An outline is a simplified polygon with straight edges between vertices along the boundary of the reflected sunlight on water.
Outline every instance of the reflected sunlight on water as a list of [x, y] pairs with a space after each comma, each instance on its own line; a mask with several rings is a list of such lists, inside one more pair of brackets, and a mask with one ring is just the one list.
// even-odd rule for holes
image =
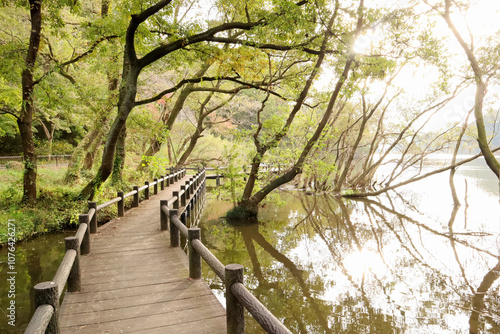
[[[299, 191], [282, 192], [281, 196], [286, 205], [282, 207], [268, 206], [259, 215], [259, 225], [233, 227], [221, 220], [208, 220], [203, 223], [205, 237], [215, 255], [224, 263], [240, 263], [245, 265], [247, 286], [265, 305], [295, 333], [470, 333], [500, 333], [499, 261], [500, 209], [498, 198], [498, 181], [479, 161], [458, 169], [455, 180], [462, 206], [454, 208], [448, 182], [449, 173], [443, 173], [379, 196], [356, 201], [325, 195], [311, 196]], [[217, 279], [205, 269], [205, 276], [216, 286]], [[256, 324], [250, 332], [258, 332]]]

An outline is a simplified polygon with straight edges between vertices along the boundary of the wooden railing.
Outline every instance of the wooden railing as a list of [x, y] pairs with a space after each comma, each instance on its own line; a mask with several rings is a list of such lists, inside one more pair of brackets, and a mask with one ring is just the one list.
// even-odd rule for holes
[[193, 178], [189, 180], [180, 192], [174, 192], [174, 197], [169, 200], [161, 200], [160, 205], [160, 217], [161, 230], [170, 230], [171, 247], [180, 247], [180, 233], [184, 236], [188, 242], [189, 274], [190, 279], [201, 279], [201, 260], [202, 258], [225, 284], [226, 288], [226, 308], [227, 334], [241, 334], [245, 333], [244, 309], [246, 309], [267, 333], [286, 334], [292, 333], [243, 285], [243, 266], [239, 264], [229, 264], [225, 266], [220, 262], [200, 240], [200, 228], [194, 227], [186, 228], [187, 221], [196, 220], [203, 207], [205, 201], [206, 181], [206, 173], [204, 169]]
[[60, 305], [60, 298], [64, 291], [65, 285], [68, 292], [75, 292], [81, 290], [80, 256], [90, 253], [90, 233], [97, 233], [97, 219], [98, 211], [117, 202], [118, 216], [124, 216], [124, 199], [133, 195], [133, 207], [139, 206], [140, 192], [144, 191], [145, 200], [150, 198], [150, 187], [153, 187], [153, 193], [158, 194], [158, 184], [161, 190], [185, 176], [187, 170], [183, 169], [172, 174], [156, 179], [152, 182], [146, 181], [143, 187], [134, 186], [132, 191], [126, 194], [120, 191], [117, 196], [109, 201], [99, 205], [94, 202], [89, 202], [89, 209], [87, 213], [79, 216], [79, 227], [74, 237], [65, 237], [65, 242], [66, 252], [60, 265], [52, 281], [39, 283], [34, 287], [35, 297], [35, 305], [36, 309], [24, 334], [45, 333], [59, 333], [58, 312]]

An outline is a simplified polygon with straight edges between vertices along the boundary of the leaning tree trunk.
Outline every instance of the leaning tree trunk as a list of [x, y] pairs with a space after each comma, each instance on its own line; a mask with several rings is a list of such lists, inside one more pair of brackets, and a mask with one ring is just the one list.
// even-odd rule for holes
[[33, 133], [32, 126], [34, 110], [35, 110], [33, 97], [35, 82], [33, 76], [34, 69], [39, 49], [42, 25], [41, 6], [42, 0], [30, 0], [31, 31], [28, 49], [25, 61], [26, 66], [22, 73], [22, 105], [21, 114], [17, 121], [20, 133], [23, 150], [24, 162], [23, 193], [22, 203], [33, 205], [36, 203], [37, 159], [33, 137]]
[[500, 164], [489, 147], [483, 115], [483, 106], [486, 93], [486, 84], [483, 79], [483, 71], [471, 48], [463, 39], [451, 19], [450, 14], [451, 0], [445, 0], [445, 12], [443, 16], [448, 26], [463, 49], [469, 61], [471, 67], [474, 73], [474, 77], [476, 82], [476, 89], [474, 109], [475, 121], [476, 119], [477, 137], [478, 145], [483, 155], [488, 166], [499, 179], [500, 175]]
[[[82, 169], [89, 171], [92, 169], [96, 153], [104, 134], [107, 130], [110, 119], [109, 115], [115, 102], [115, 93], [118, 88], [118, 73], [112, 74], [108, 72], [108, 104], [96, 119], [91, 130], [78, 145], [73, 154], [69, 163], [65, 178], [65, 182], [72, 183], [80, 179], [80, 173]], [[101, 4], [101, 17], [104, 18], [108, 16], [109, 10], [109, 4], [110, 0], [103, 0]], [[117, 59], [111, 59], [114, 61]]]
[[[258, 208], [260, 203], [270, 192], [291, 181], [299, 174], [302, 173], [302, 169], [307, 157], [312, 150], [314, 146], [320, 138], [332, 114], [341, 90], [348, 77], [352, 64], [355, 58], [355, 54], [350, 51], [349, 52], [342, 74], [338, 80], [327, 107], [323, 116], [311, 138], [307, 142], [300, 155], [293, 167], [283, 174], [266, 185], [250, 197], [242, 199], [238, 205], [239, 208], [246, 212], [247, 216], [256, 216], [258, 212]], [[360, 34], [363, 22], [363, 16], [364, 0], [360, 0], [358, 11], [358, 19], [356, 25], [355, 35], [353, 41]], [[334, 16], [332, 16], [327, 30], [327, 37], [334, 21]], [[324, 50], [324, 44], [321, 49]], [[325, 41], [328, 39], [326, 36]]]
[[55, 125], [51, 123], [51, 127], [50, 131], [43, 121], [40, 121], [40, 123], [43, 129], [48, 142], [48, 159], [46, 160], [50, 161], [51, 160], [53, 140], [54, 139]]
[[307, 143], [297, 161], [293, 167], [282, 175], [269, 183], [249, 198], [243, 200], [239, 203], [239, 207], [246, 211], [251, 216], [255, 216], [258, 211], [258, 205], [270, 192], [287, 183], [293, 180], [298, 174], [302, 173], [302, 169], [305, 161], [310, 152], [320, 137], [322, 132], [326, 125], [333, 111], [337, 99], [341, 89], [347, 78], [351, 66], [354, 59], [354, 55], [350, 55], [345, 65], [343, 74], [337, 83], [326, 111], [323, 117], [310, 140]]
[[115, 152], [122, 130], [125, 126], [126, 121], [129, 114], [134, 107], [137, 90], [137, 81], [141, 67], [131, 60], [127, 59], [127, 53], [125, 54], [124, 67], [118, 103], [118, 113], [109, 131], [104, 148], [101, 165], [95, 177], [85, 187], [80, 194], [81, 198], [92, 199], [97, 188], [108, 179], [113, 170]]

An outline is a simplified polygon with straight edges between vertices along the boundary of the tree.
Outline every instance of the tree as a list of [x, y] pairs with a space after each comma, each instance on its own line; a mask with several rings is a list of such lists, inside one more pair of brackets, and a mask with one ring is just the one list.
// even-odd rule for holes
[[[8, 60], [13, 61], [16, 67], [20, 67], [21, 75], [20, 85], [13, 77], [9, 78], [8, 86], [13, 92], [20, 90], [19, 96], [21, 101], [16, 101], [12, 97], [18, 93], [2, 96], [0, 103], [1, 113], [11, 115], [16, 118], [22, 144], [25, 170], [23, 178], [23, 203], [31, 205], [36, 204], [37, 188], [37, 157], [33, 134], [33, 126], [38, 102], [35, 98], [41, 83], [53, 74], [59, 74], [74, 84], [74, 80], [66, 71], [67, 67], [80, 61], [93, 52], [96, 46], [103, 41], [113, 37], [105, 37], [98, 39], [85, 51], [73, 49], [68, 61], [59, 61], [55, 56], [48, 36], [55, 32], [58, 33], [64, 26], [61, 8], [66, 7], [74, 10], [78, 9], [78, 5], [73, 1], [53, 1], [29, 0], [30, 26], [29, 42], [27, 45], [19, 41], [22, 37], [13, 32], [11, 34], [3, 33], [11, 38], [5, 44], [4, 54]], [[20, 55], [12, 51], [16, 46], [21, 50], [26, 50], [25, 56], [20, 60]], [[41, 43], [43, 26], [54, 29], [43, 33], [44, 43]], [[62, 31], [60, 36], [68, 37]], [[44, 16], [42, 16], [42, 2], [44, 10]], [[43, 62], [38, 61], [42, 54]], [[48, 50], [42, 53], [42, 48]], [[14, 7], [8, 9], [15, 11]], [[2, 73], [3, 77], [9, 75]], [[24, 15], [17, 12], [18, 15]], [[2, 3], [2, 7], [6, 5]]]
[[[246, 6], [241, 17], [245, 21], [235, 21], [224, 23], [202, 30], [189, 31], [183, 35], [173, 34], [167, 35], [167, 42], [163, 38], [158, 41], [160, 45], [140, 56], [136, 46], [136, 36], [141, 27], [147, 26], [146, 21], [154, 16], [159, 22], [173, 12], [172, 0], [164, 0], [151, 5], [142, 11], [139, 7], [132, 9], [140, 14], [132, 14], [125, 37], [124, 55], [116, 118], [112, 124], [105, 143], [101, 164], [98, 171], [93, 180], [89, 182], [81, 192], [82, 198], [92, 198], [95, 190], [110, 176], [113, 166], [113, 159], [120, 134], [132, 109], [137, 105], [136, 99], [139, 76], [144, 69], [161, 59], [174, 53], [189, 49], [191, 46], [205, 42], [228, 43], [237, 44], [246, 42], [240, 39], [220, 37], [216, 34], [237, 30], [243, 32], [248, 32], [255, 28], [269, 25], [283, 19], [287, 11], [279, 6], [276, 6], [276, 11], [269, 12], [258, 9], [258, 6], [253, 7]], [[165, 95], [175, 91], [178, 87], [166, 90], [158, 95], [158, 99]], [[296, 4], [288, 3], [293, 8], [298, 8], [309, 4], [305, 1]], [[258, 48], [279, 48], [275, 45], [259, 44]], [[251, 8], [256, 13], [257, 19], [252, 19]], [[288, 46], [283, 49], [288, 50], [293, 47]], [[187, 80], [181, 84], [186, 84], [191, 81]], [[210, 78], [215, 81], [219, 78]], [[250, 41], [249, 44], [257, 44]]]
[[22, 141], [25, 171], [23, 182], [23, 202], [31, 205], [35, 204], [36, 198], [37, 158], [33, 138], [33, 129], [32, 124], [35, 107], [33, 94], [36, 83], [33, 76], [34, 72], [40, 44], [42, 25], [42, 0], [30, 0], [31, 34], [25, 61], [25, 67], [22, 73], [22, 102], [20, 116], [17, 121]]
[[[110, 39], [111, 50], [99, 53], [100, 59], [106, 58], [110, 61], [101, 62], [101, 68], [104, 67], [107, 79], [107, 94], [103, 94], [98, 88], [99, 85], [94, 80], [92, 89], [92, 99], [85, 99], [92, 110], [90, 129], [86, 135], [76, 148], [69, 162], [65, 177], [65, 181], [69, 183], [74, 182], [80, 179], [80, 173], [82, 169], [89, 171], [92, 169], [96, 153], [101, 144], [103, 138], [107, 132], [110, 120], [110, 114], [115, 103], [119, 80], [116, 62], [118, 57], [114, 55], [117, 51], [117, 44]], [[109, 13], [110, 0], [102, 0], [100, 17], [105, 20]], [[103, 100], [95, 98], [95, 95], [102, 96], [106, 96]], [[118, 37], [114, 32], [109, 34], [114, 37]], [[103, 28], [98, 25], [95, 25], [98, 30]], [[93, 31], [89, 33], [93, 36]]]
[[433, 5], [428, 1], [423, 1], [430, 6], [442, 16], [456, 40], [458, 41], [466, 56], [473, 73], [473, 77], [476, 85], [476, 90], [474, 106], [474, 113], [477, 132], [477, 139], [478, 145], [484, 157], [487, 164], [496, 176], [500, 178], [500, 164], [492, 152], [489, 146], [489, 142], [485, 125], [483, 111], [487, 89], [488, 80], [496, 74], [496, 64], [498, 60], [498, 52], [495, 46], [487, 51], [487, 56], [491, 59], [481, 59], [475, 54], [473, 37], [471, 34], [471, 40], [469, 45], [464, 39], [458, 30], [450, 16], [452, 8], [452, 4], [451, 0], [444, 0], [444, 9], [437, 5]]
[[316, 143], [320, 138], [323, 131], [327, 124], [329, 119], [332, 114], [343, 85], [347, 81], [350, 70], [355, 58], [355, 54], [353, 50], [354, 42], [361, 32], [363, 27], [364, 0], [360, 0], [356, 14], [355, 25], [355, 29], [346, 35], [350, 36], [347, 44], [344, 65], [331, 96], [325, 111], [319, 123], [314, 132], [302, 150], [298, 158], [292, 167], [287, 171], [266, 185], [256, 193], [252, 194], [262, 158], [266, 151], [270, 148], [277, 145], [286, 134], [296, 114], [302, 106], [307, 96], [312, 83], [322, 64], [326, 51], [332, 28], [334, 23], [337, 18], [340, 2], [336, 1], [335, 9], [326, 27], [324, 27], [324, 35], [320, 53], [314, 69], [310, 75], [293, 108], [283, 128], [274, 137], [268, 144], [262, 145], [258, 137], [260, 130], [263, 128], [260, 121], [256, 132], [253, 137], [257, 152], [252, 161], [252, 168], [241, 200], [238, 206], [245, 212], [247, 216], [255, 216], [258, 211], [258, 205], [270, 192], [284, 184], [290, 182], [296, 176], [301, 173], [306, 159]]

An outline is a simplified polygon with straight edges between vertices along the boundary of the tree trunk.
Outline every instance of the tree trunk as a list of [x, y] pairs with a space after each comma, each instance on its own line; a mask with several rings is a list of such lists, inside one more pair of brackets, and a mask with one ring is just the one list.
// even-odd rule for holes
[[476, 85], [476, 89], [474, 109], [478, 138], [477, 137], [478, 145], [488, 166], [499, 179], [500, 176], [500, 164], [496, 159], [489, 146], [483, 116], [483, 105], [486, 92], [486, 84], [483, 79], [483, 72], [472, 50], [463, 39], [451, 20], [450, 14], [451, 0], [445, 0], [445, 12], [443, 16], [453, 34], [463, 49], [468, 59], [475, 76]]
[[[171, 130], [174, 124], [177, 117], [184, 106], [185, 102], [190, 94], [193, 93], [194, 83], [190, 83], [183, 89], [182, 89], [172, 109], [167, 118], [163, 120], [165, 126], [162, 131], [166, 132]], [[145, 158], [141, 159], [141, 161], [137, 167], [137, 171], [143, 171], [147, 169], [149, 165], [149, 160], [148, 162], [147, 157], [153, 156], [160, 151], [162, 145], [162, 141], [158, 140], [158, 136], [155, 135], [151, 141], [147, 151], [144, 153]], [[195, 77], [201, 77], [207, 72], [211, 65], [205, 62], [200, 70], [196, 73]]]
[[[118, 73], [114, 74], [108, 72], [108, 98], [109, 106], [103, 109], [96, 118], [92, 128], [78, 145], [73, 154], [69, 163], [65, 178], [65, 182], [72, 183], [80, 179], [80, 173], [82, 169], [89, 171], [92, 169], [97, 149], [101, 141], [102, 137], [107, 130], [109, 122], [109, 114], [114, 103], [114, 93], [118, 88]], [[110, 0], [103, 0], [101, 3], [101, 17], [107, 17], [109, 10], [109, 4]], [[116, 59], [112, 59], [114, 62]]]
[[39, 49], [42, 25], [41, 8], [42, 0], [30, 0], [31, 31], [28, 49], [25, 61], [26, 66], [22, 73], [22, 105], [21, 114], [17, 121], [20, 133], [23, 150], [24, 162], [23, 193], [22, 203], [32, 205], [36, 204], [37, 159], [33, 137], [32, 123], [35, 109], [33, 96], [35, 83], [33, 77], [34, 68], [36, 61]]
[[112, 182], [115, 184], [121, 183], [123, 174], [123, 170], [125, 163], [126, 151], [125, 146], [126, 134], [127, 136], [126, 128], [126, 124], [122, 129], [117, 144], [114, 160], [112, 176]]
[[107, 137], [99, 170], [95, 176], [80, 193], [80, 197], [87, 199], [92, 199], [97, 188], [108, 179], [113, 170], [115, 152], [118, 141], [129, 114], [134, 107], [137, 90], [137, 81], [141, 68], [135, 63], [127, 58], [127, 52], [125, 52], [124, 67], [122, 78], [122, 84], [120, 88], [118, 107], [118, 113], [111, 127]]
[[[451, 164], [453, 165], [456, 164], [456, 159], [461, 143], [463, 137], [466, 131], [468, 123], [469, 118], [472, 112], [472, 109], [468, 114], [463, 124], [458, 138], [454, 150]], [[455, 206], [460, 206], [461, 204], [457, 194], [456, 189], [454, 182], [454, 178], [456, 171], [456, 167], [455, 167], [450, 170], [449, 182], [453, 200]]]
[[51, 159], [51, 154], [53, 141], [55, 129], [55, 125], [51, 123], [51, 127], [50, 131], [43, 121], [40, 121], [40, 125], [41, 124], [48, 142], [48, 159], [46, 160], [50, 161]]
[[[332, 114], [338, 97], [343, 86], [349, 74], [351, 66], [355, 58], [355, 54], [350, 52], [347, 58], [342, 75], [338, 80], [335, 87], [326, 110], [312, 137], [308, 141], [301, 153], [294, 166], [282, 175], [273, 180], [249, 198], [243, 198], [238, 206], [250, 215], [257, 215], [259, 203], [272, 191], [285, 184], [293, 180], [297, 175], [301, 173], [305, 161], [317, 141], [318, 141]], [[358, 8], [358, 18], [355, 33], [353, 40], [354, 41], [361, 31], [363, 20], [363, 14], [364, 0], [360, 0], [360, 4]], [[334, 16], [330, 21], [328, 31], [333, 24]]]
[[[472, 157], [461, 161], [452, 165], [424, 174], [394, 185], [388, 186], [384, 188], [377, 191], [360, 193], [344, 194], [343, 197], [350, 198], [359, 198], [363, 197], [376, 196], [402, 186], [410, 184], [431, 176], [437, 174], [447, 171], [472, 161], [482, 156], [482, 153], [476, 155]], [[492, 153], [500, 150], [500, 148], [492, 149]]]
[[83, 156], [95, 137], [95, 133], [97, 132], [97, 129], [93, 129], [92, 131], [88, 132], [82, 140], [75, 149], [69, 162], [67, 170], [65, 174], [64, 180], [68, 183], [72, 183], [80, 179], [80, 167], [82, 163]]
[[472, 310], [469, 322], [470, 327], [468, 332], [472, 334], [477, 334], [481, 333], [479, 324], [479, 315], [483, 314], [484, 302], [484, 298], [486, 294], [491, 287], [500, 276], [500, 262], [498, 262], [495, 267], [490, 270], [484, 277], [481, 283], [472, 299]]

